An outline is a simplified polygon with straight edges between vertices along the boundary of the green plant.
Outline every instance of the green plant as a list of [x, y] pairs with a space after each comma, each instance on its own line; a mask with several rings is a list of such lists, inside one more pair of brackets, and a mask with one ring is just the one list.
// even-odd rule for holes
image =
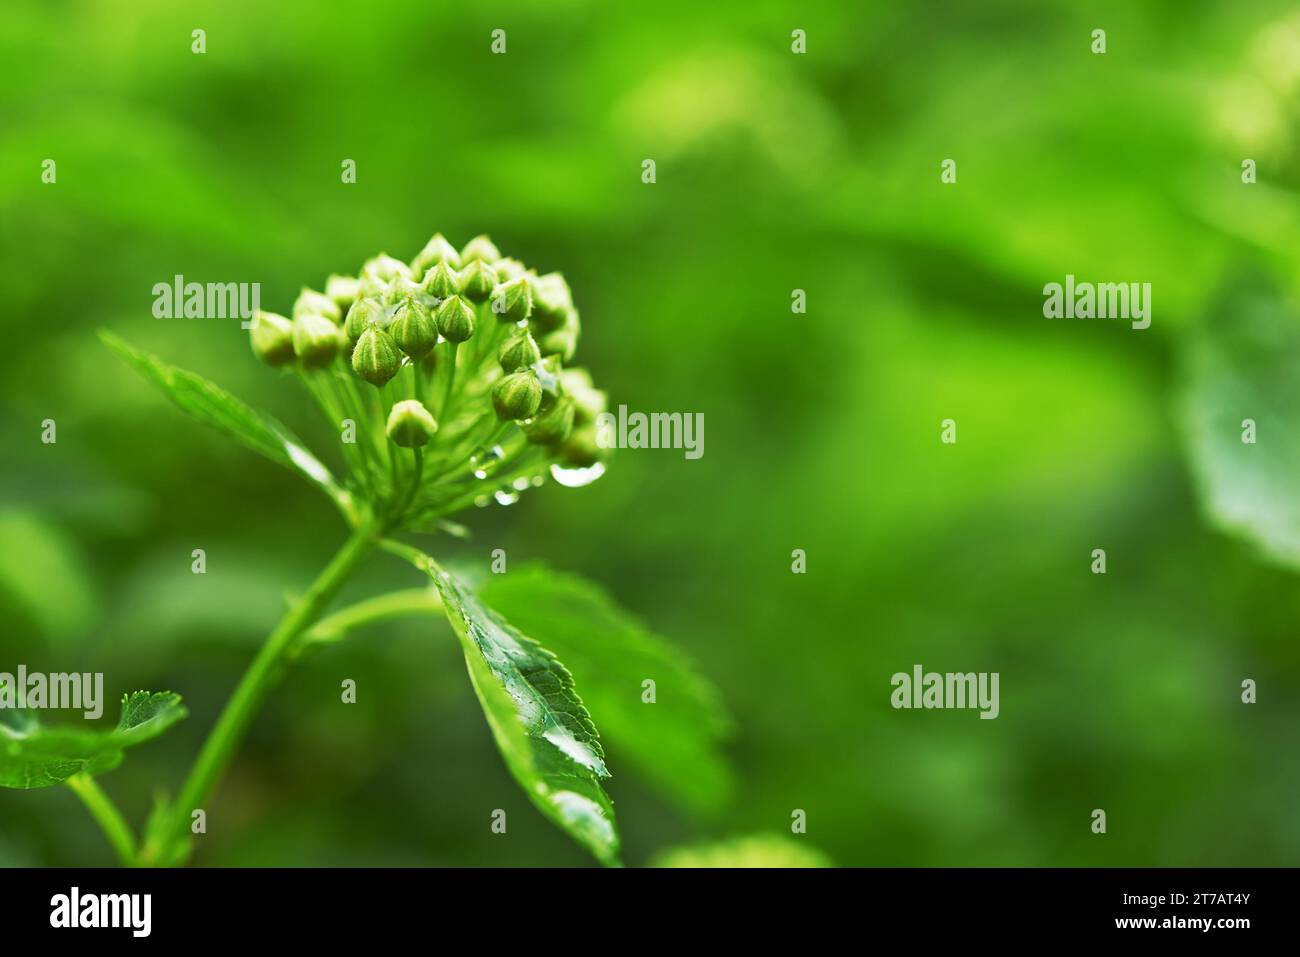
[[[586, 484], [604, 471], [593, 425], [605, 402], [584, 370], [567, 367], [576, 349], [580, 319], [561, 275], [538, 275], [479, 236], [459, 251], [437, 234], [410, 264], [382, 255], [365, 263], [357, 277], [330, 276], [323, 293], [304, 289], [288, 317], [259, 312], [250, 333], [253, 353], [305, 387], [340, 436], [341, 479], [280, 423], [191, 372], [177, 369], [105, 332], [102, 340], [188, 414], [304, 477], [331, 498], [352, 534], [269, 635], [223, 709], [176, 798], [158, 802], [139, 840], [94, 778], [122, 761], [122, 748], [158, 734], [185, 715], [177, 695], [137, 693], [124, 699], [121, 724], [111, 733], [49, 729], [24, 712], [0, 712], [0, 786], [27, 788], [65, 783], [81, 797], [125, 864], [170, 865], [186, 862], [192, 852], [191, 815], [214, 791], [268, 691], [293, 661], [366, 625], [401, 614], [445, 614], [459, 638], [474, 689], [508, 768], [538, 808], [605, 865], [619, 863], [619, 836], [604, 782], [609, 776], [600, 737], [569, 671], [538, 637], [574, 652], [587, 674], [632, 765], [686, 807], [705, 808], [724, 800], [729, 780], [714, 748], [726, 727], [711, 690], [674, 652], [587, 582], [532, 566], [496, 585], [506, 606], [549, 609], [527, 636], [405, 536], [456, 531], [447, 516], [494, 496], [508, 502], [552, 473], [568, 485]], [[428, 578], [428, 587], [379, 595], [325, 617], [328, 605], [355, 569], [376, 549], [400, 557]], [[656, 705], [653, 720], [637, 712], [646, 678], [672, 690], [672, 701]]]

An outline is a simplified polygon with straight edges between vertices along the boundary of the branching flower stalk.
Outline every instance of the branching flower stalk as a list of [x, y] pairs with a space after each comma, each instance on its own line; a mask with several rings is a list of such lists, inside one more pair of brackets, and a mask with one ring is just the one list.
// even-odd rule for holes
[[595, 422], [606, 401], [584, 370], [566, 367], [575, 354], [580, 326], [568, 286], [559, 273], [540, 275], [515, 259], [503, 257], [489, 239], [480, 235], [459, 251], [439, 234], [409, 263], [382, 254], [365, 263], [356, 277], [329, 276], [323, 292], [303, 289], [289, 316], [260, 312], [250, 333], [254, 354], [301, 383], [342, 438], [341, 454], [347, 470], [339, 497], [353, 533], [266, 640], [219, 717], [176, 799], [157, 809], [137, 850], [121, 816], [89, 777], [69, 780], [126, 862], [149, 865], [182, 864], [189, 856], [191, 816], [215, 790], [266, 694], [305, 645], [330, 638], [332, 629], [380, 619], [406, 607], [438, 601], [436, 590], [422, 591], [423, 598], [376, 599], [321, 621], [330, 602], [372, 548], [402, 532], [435, 530], [444, 517], [469, 505], [509, 500], [553, 474], [574, 485], [600, 475], [602, 452], [595, 441]]

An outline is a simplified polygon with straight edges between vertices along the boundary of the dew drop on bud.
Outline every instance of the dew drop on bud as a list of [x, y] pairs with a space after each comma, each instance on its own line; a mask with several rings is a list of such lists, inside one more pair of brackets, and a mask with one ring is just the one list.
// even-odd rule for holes
[[561, 485], [573, 488], [581, 487], [591, 484], [601, 477], [605, 471], [605, 467], [603, 463], [598, 462], [591, 466], [579, 468], [566, 468], [552, 463], [550, 470], [552, 477]]

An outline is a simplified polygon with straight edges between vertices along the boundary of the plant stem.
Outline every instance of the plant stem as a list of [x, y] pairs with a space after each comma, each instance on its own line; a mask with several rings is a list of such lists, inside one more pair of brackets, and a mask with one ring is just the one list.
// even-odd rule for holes
[[486, 449], [490, 452], [492, 448], [501, 443], [511, 432], [511, 427], [516, 425], [514, 421], [496, 422], [495, 419], [488, 424], [486, 429], [480, 429], [476, 434], [462, 437], [446, 450], [439, 461], [439, 465], [452, 464], [432, 470], [430, 483], [438, 483], [452, 473], [461, 469], [465, 458], [478, 454], [479, 450]]
[[294, 643], [291, 653], [295, 657], [311, 645], [333, 642], [352, 631], [381, 621], [410, 616], [420, 616], [440, 613], [443, 605], [435, 589], [425, 587], [400, 590], [362, 600], [321, 619]]
[[135, 837], [119, 810], [108, 796], [89, 775], [82, 773], [68, 778], [64, 783], [80, 798], [102, 830], [123, 865], [132, 867], [136, 862], [136, 842]]
[[[515, 479], [534, 473], [545, 461], [544, 453], [537, 452], [521, 456], [514, 464], [512, 470], [504, 474], [493, 474], [487, 480], [494, 489], [513, 483]], [[481, 489], [472, 488], [467, 492], [457, 497], [435, 501], [435, 505], [439, 514], [448, 514], [473, 504], [478, 497], [484, 494]], [[459, 487], [465, 484], [469, 480], [464, 480], [445, 486], [454, 496]]]
[[[334, 431], [342, 429], [348, 403], [339, 380], [329, 368], [311, 372], [299, 370], [300, 378], [324, 413]], [[363, 448], [340, 440], [341, 450], [346, 466], [361, 488], [373, 495], [369, 482], [369, 470], [366, 466], [366, 454]]]
[[419, 490], [424, 465], [423, 451], [422, 447], [413, 447], [413, 471], [412, 480], [401, 500], [392, 510], [388, 523], [390, 527], [399, 527], [406, 512]]
[[448, 421], [448, 410], [451, 402], [455, 384], [457, 358], [460, 344], [456, 342], [450, 342], [448, 351], [447, 364], [448, 368], [444, 385], [444, 389], [439, 408], [438, 419], [440, 423]]
[[172, 819], [166, 831], [158, 837], [164, 849], [172, 842], [184, 839], [193, 810], [200, 807], [222, 776], [257, 709], [278, 677], [289, 647], [297, 636], [317, 621], [324, 609], [372, 546], [377, 524], [372, 520], [358, 527], [303, 595], [285, 615], [263, 645], [226, 705], [205, 743], [174, 805]]

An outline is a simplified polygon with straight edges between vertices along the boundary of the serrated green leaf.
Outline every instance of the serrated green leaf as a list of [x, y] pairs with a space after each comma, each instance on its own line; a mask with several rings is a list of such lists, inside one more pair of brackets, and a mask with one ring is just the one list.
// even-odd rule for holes
[[340, 486], [328, 468], [315, 457], [296, 436], [272, 416], [253, 408], [204, 378], [164, 362], [157, 357], [139, 350], [112, 333], [100, 330], [101, 340], [148, 380], [160, 389], [179, 408], [193, 418], [222, 432], [274, 462], [299, 473], [327, 493], [348, 518], [354, 518], [355, 510], [351, 495]]
[[[1300, 318], [1275, 292], [1260, 282], [1233, 286], [1188, 347], [1185, 405], [1192, 464], [1205, 508], [1215, 524], [1256, 544], [1269, 558], [1292, 567], [1300, 567], [1300, 406]], [[1255, 443], [1243, 442], [1243, 421], [1255, 420]]]
[[139, 691], [123, 696], [120, 720], [111, 731], [86, 730], [69, 727], [45, 727], [33, 712], [0, 708], [0, 787], [27, 789], [53, 786], [81, 772], [94, 775], [111, 770], [122, 762], [124, 748], [155, 738], [186, 715], [179, 696], [170, 692], [156, 693]]
[[[719, 748], [731, 725], [714, 688], [695, 670], [683, 652], [663, 640], [621, 607], [599, 586], [573, 574], [558, 572], [538, 562], [513, 566], [507, 574], [490, 576], [481, 590], [483, 600], [562, 659], [582, 689], [586, 705], [599, 720], [604, 740], [636, 773], [670, 799], [692, 810], [715, 811], [729, 799], [733, 778]], [[654, 703], [646, 703], [643, 682], [654, 680]]]
[[402, 555], [430, 576], [438, 590], [446, 613], [462, 643], [470, 677], [496, 742], [512, 774], [538, 809], [605, 865], [619, 863], [619, 843], [613, 807], [600, 782], [609, 776], [597, 730], [576, 691], [571, 674], [554, 655], [485, 605], [467, 587], [429, 557], [407, 546], [395, 545], [389, 549]]

